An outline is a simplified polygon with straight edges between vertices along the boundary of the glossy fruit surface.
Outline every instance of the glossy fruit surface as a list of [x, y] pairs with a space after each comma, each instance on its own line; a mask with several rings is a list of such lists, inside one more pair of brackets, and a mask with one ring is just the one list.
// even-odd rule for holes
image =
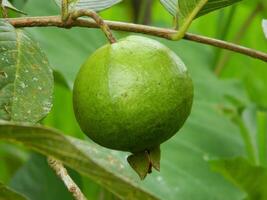
[[190, 113], [193, 97], [193, 86], [192, 81], [183, 62], [175, 53], [160, 43], [154, 40], [138, 36], [130, 36], [121, 40], [114, 44], [108, 44], [95, 51], [88, 59], [82, 67], [78, 74], [74, 85], [73, 102], [75, 114], [78, 122], [82, 130], [93, 140], [100, 145], [113, 149], [125, 151], [136, 152], [148, 150], [159, 145], [174, 135], [182, 126]]

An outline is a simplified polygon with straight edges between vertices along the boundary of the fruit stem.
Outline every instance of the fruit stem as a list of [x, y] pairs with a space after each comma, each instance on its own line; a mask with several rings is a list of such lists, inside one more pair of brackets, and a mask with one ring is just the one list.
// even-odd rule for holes
[[83, 9], [75, 11], [74, 12], [70, 14], [70, 18], [69, 19], [70, 21], [71, 19], [70, 24], [72, 20], [76, 21], [79, 17], [86, 16], [92, 18], [104, 33], [107, 38], [111, 44], [116, 43], [116, 40], [112, 33], [110, 28], [109, 27], [99, 15], [95, 12], [91, 10], [88, 10]]

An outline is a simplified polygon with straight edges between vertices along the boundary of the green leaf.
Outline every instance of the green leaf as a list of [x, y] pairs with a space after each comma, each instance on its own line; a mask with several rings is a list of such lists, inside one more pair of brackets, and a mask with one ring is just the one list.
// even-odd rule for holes
[[172, 37], [177, 40], [182, 38], [187, 30], [194, 19], [200, 16], [208, 13], [215, 10], [231, 5], [242, 0], [160, 0], [163, 5], [174, 17], [175, 18], [175, 22], [178, 23], [178, 34]]
[[[15, 174], [12, 179], [10, 183], [10, 187], [21, 193], [27, 197], [32, 200], [49, 200], [58, 199], [71, 200], [73, 199], [71, 193], [67, 189], [63, 183], [56, 175], [52, 169], [48, 166], [46, 158], [38, 154], [32, 154], [30, 158]], [[80, 186], [81, 179], [77, 173], [70, 173], [73, 170], [67, 170], [78, 185]]]
[[[69, 6], [70, 10], [77, 10], [82, 9], [93, 10], [98, 12], [108, 8], [116, 4], [121, 2], [123, 0], [69, 0]], [[61, 0], [55, 0], [57, 4], [57, 5], [61, 7]]]
[[262, 22], [263, 31], [265, 35], [265, 36], [267, 40], [267, 20], [263, 19]]
[[0, 22], [0, 98], [0, 119], [15, 121], [19, 121], [36, 122], [43, 118], [50, 110], [52, 105], [53, 79], [52, 71], [49, 66], [48, 61], [44, 53], [40, 49], [38, 45], [25, 33], [20, 29], [16, 29], [3, 19]]
[[25, 149], [14, 147], [13, 145], [2, 143], [0, 143], [0, 161], [1, 159], [0, 166], [0, 179], [3, 183], [7, 183], [18, 169], [27, 159], [28, 158], [27, 153], [26, 151], [25, 153]]
[[243, 158], [234, 158], [236, 159], [215, 160], [210, 162], [213, 169], [221, 174], [228, 180], [241, 189], [246, 192], [247, 195], [245, 199], [248, 200], [266, 200], [267, 198], [267, 169], [265, 168], [251, 165], [248, 161]]
[[231, 6], [231, 5], [241, 1], [243, 0], [209, 0], [207, 4], [203, 7], [197, 15], [196, 17], [200, 17], [201, 16], [209, 13], [218, 9], [225, 8], [223, 7]]
[[3, 0], [2, 3], [2, 4], [4, 7], [12, 10], [19, 13], [27, 15], [26, 14], [26, 13], [20, 10], [15, 7], [7, 0]]
[[0, 184], [0, 200], [27, 200], [26, 197], [25, 197], [18, 193], [6, 186], [1, 183]]
[[39, 126], [17, 125], [12, 123], [0, 122], [0, 139], [17, 143], [21, 143], [34, 150], [45, 155], [51, 155], [62, 161], [68, 166], [72, 168], [94, 180], [101, 185], [107, 187], [116, 194], [121, 197], [127, 197], [127, 199], [157, 199], [147, 191], [145, 192], [143, 188], [137, 185], [133, 177], [127, 175], [128, 170], [123, 170], [126, 168], [124, 163], [116, 158], [109, 150], [104, 150], [100, 147], [94, 144], [88, 143], [62, 134], [55, 130]]

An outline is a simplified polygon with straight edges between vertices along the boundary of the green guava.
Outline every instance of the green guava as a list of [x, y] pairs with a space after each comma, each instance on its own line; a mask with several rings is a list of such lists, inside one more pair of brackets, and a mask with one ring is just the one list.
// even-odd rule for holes
[[[73, 103], [76, 118], [82, 130], [95, 142], [105, 147], [117, 150], [132, 152], [134, 154], [127, 159], [131, 165], [139, 174], [143, 179], [151, 170], [151, 166], [159, 170], [159, 145], [173, 136], [183, 125], [190, 113], [193, 99], [193, 83], [184, 64], [178, 56], [172, 51], [157, 41], [143, 37], [137, 36], [129, 36], [113, 44], [108, 44], [95, 51], [88, 59], [80, 70], [75, 81], [73, 95]], [[143, 169], [135, 169], [139, 167]]]

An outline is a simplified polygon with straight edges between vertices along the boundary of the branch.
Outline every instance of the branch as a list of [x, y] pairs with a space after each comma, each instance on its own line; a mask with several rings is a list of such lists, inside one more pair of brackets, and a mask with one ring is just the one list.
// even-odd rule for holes
[[58, 161], [51, 157], [48, 157], [48, 162], [49, 166], [53, 169], [61, 180], [62, 180], [69, 191], [73, 196], [75, 200], [87, 200], [85, 196], [83, 194], [80, 189], [72, 179], [69, 175], [66, 169], [61, 162]]
[[74, 11], [74, 12], [70, 14], [70, 21], [66, 23], [71, 24], [75, 21], [80, 17], [84, 16], [91, 17], [96, 23], [99, 27], [104, 33], [107, 38], [111, 44], [115, 43], [116, 41], [116, 40], [111, 31], [109, 27], [105, 22], [96, 12], [82, 9], [80, 10]]
[[[61, 21], [61, 16], [46, 16], [44, 17], [33, 17], [11, 18], [6, 19], [16, 28], [23, 27], [43, 27], [54, 26], [62, 28], [79, 27], [95, 28], [99, 28], [97, 24], [93, 20], [89, 20], [79, 19], [67, 24]], [[267, 62], [267, 54], [253, 49], [248, 48], [228, 42], [203, 36], [198, 35], [189, 33], [186, 33], [183, 39], [188, 40], [221, 48], [240, 53]], [[129, 32], [141, 33], [155, 36], [165, 38], [171, 40], [170, 36], [178, 32], [170, 29], [167, 29], [129, 23], [110, 21], [104, 21], [109, 27], [110, 29]]]

